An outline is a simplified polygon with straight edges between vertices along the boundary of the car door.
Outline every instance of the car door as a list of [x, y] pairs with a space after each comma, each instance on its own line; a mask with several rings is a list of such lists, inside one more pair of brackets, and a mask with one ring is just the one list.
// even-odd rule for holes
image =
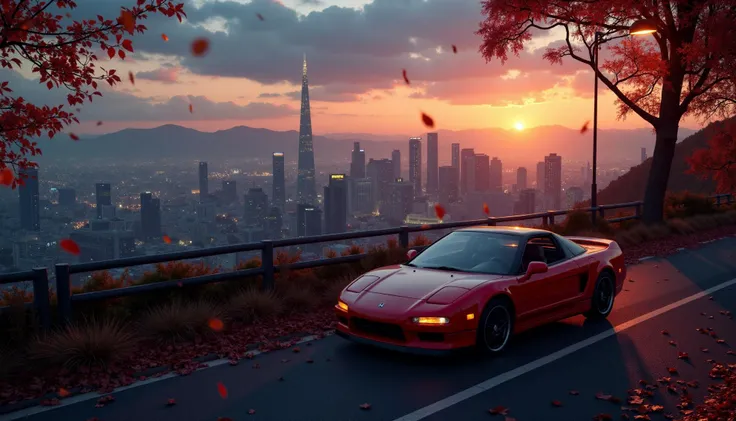
[[540, 247], [544, 250], [545, 262], [549, 266], [546, 273], [533, 275], [530, 279], [519, 282], [516, 288], [512, 288], [512, 293], [517, 304], [517, 310], [520, 317], [535, 316], [540, 316], [546, 313], [555, 311], [561, 306], [574, 300], [581, 295], [580, 287], [581, 283], [581, 276], [586, 273], [585, 268], [580, 266], [577, 261], [550, 235], [540, 235], [529, 238], [524, 247]]

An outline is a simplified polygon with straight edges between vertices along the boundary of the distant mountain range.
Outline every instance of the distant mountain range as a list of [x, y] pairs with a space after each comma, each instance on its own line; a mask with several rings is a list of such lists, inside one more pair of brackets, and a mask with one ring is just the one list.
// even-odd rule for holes
[[[724, 123], [716, 122], [682, 140], [676, 147], [668, 184], [668, 192], [682, 192], [686, 191], [703, 194], [715, 194], [716, 183], [709, 179], [703, 179], [693, 174], [686, 174], [690, 167], [686, 159], [691, 156], [695, 150], [708, 147], [709, 136], [713, 127]], [[652, 159], [650, 158], [640, 164], [631, 168], [630, 171], [613, 181], [604, 189], [599, 192], [598, 199], [599, 203], [604, 204], [622, 203], [643, 200]], [[736, 120], [736, 116], [731, 119]]]
[[[204, 132], [175, 125], [165, 125], [150, 129], [125, 129], [117, 132], [96, 136], [84, 136], [76, 143], [62, 135], [52, 140], [40, 139], [39, 146], [43, 152], [40, 162], [87, 159], [134, 160], [154, 160], [166, 158], [184, 160], [224, 160], [236, 157], [268, 159], [273, 152], [285, 152], [288, 161], [297, 159], [298, 131], [277, 131], [241, 126], [214, 132]], [[585, 161], [590, 159], [592, 147], [592, 136], [590, 131], [582, 135], [576, 130], [558, 126], [544, 126], [517, 131], [498, 129], [485, 129], [454, 131], [439, 130], [440, 164], [450, 164], [450, 143], [459, 142], [462, 148], [474, 148], [476, 152], [498, 157], [510, 165], [528, 165], [553, 152], [562, 155], [564, 160]], [[317, 162], [329, 162], [344, 161], [349, 158], [354, 141], [359, 141], [368, 158], [389, 158], [393, 149], [400, 149], [403, 155], [408, 154], [407, 135], [388, 136], [348, 133], [314, 136], [314, 148]], [[654, 136], [650, 129], [630, 130], [599, 130], [599, 159], [601, 164], [629, 159], [638, 159], [641, 147], [646, 147], [650, 154], [654, 144]], [[683, 138], [695, 131], [684, 128], [679, 131]]]

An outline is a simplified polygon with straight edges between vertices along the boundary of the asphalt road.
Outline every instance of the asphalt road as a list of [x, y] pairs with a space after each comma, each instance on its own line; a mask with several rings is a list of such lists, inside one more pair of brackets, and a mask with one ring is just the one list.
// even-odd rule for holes
[[[34, 421], [87, 420], [96, 417], [101, 421], [214, 421], [220, 418], [284, 421], [381, 420], [389, 421], [493, 419], [487, 409], [501, 405], [510, 409], [509, 415], [519, 421], [554, 420], [589, 420], [598, 413], [609, 413], [618, 419], [621, 406], [594, 398], [599, 391], [622, 397], [642, 379], [650, 382], [667, 375], [666, 367], [677, 367], [681, 380], [697, 380], [703, 385], [692, 393], [698, 404], [709, 382], [707, 358], [736, 363], [736, 357], [725, 353], [732, 343], [736, 350], [736, 331], [734, 321], [718, 312], [724, 309], [736, 313], [736, 284], [684, 303], [679, 301], [736, 279], [736, 238], [727, 238], [661, 259], [651, 259], [629, 268], [629, 277], [608, 321], [591, 324], [578, 316], [515, 337], [505, 355], [489, 359], [467, 354], [448, 359], [410, 356], [356, 345], [335, 336], [301, 345], [299, 354], [286, 350], [261, 355], [232, 367], [226, 364], [114, 393], [115, 403], [95, 409], [96, 398], [73, 398], [60, 407], [32, 409], [0, 417], [0, 421], [18, 419]], [[654, 400], [675, 414], [676, 399], [658, 391]], [[727, 343], [718, 345], [714, 339], [695, 330], [708, 327], [716, 331]], [[679, 351], [689, 352], [690, 362], [676, 359]], [[218, 382], [229, 390], [225, 400], [218, 392]], [[595, 336], [609, 332], [614, 325], [618, 331], [603, 338]], [[178, 404], [167, 408], [166, 401], [174, 397]], [[562, 407], [552, 407], [551, 400], [561, 400]], [[368, 411], [358, 407], [363, 403], [372, 404]], [[660, 334], [662, 329], [669, 330], [670, 337]], [[569, 395], [570, 390], [580, 391], [578, 396]], [[709, 353], [700, 352], [701, 347], [709, 348]]]

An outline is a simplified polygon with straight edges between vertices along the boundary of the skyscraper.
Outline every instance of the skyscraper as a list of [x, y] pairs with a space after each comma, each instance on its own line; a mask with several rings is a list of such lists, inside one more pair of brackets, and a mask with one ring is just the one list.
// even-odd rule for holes
[[63, 207], [74, 207], [76, 204], [76, 191], [71, 188], [59, 188], [58, 191], [59, 196], [58, 201], [59, 205]]
[[456, 202], [459, 194], [459, 183], [458, 176], [459, 174], [457, 168], [450, 166], [443, 166], [439, 168], [438, 176], [439, 178], [439, 197], [440, 203], [445, 204]]
[[490, 159], [488, 155], [484, 154], [475, 154], [475, 187], [474, 191], [485, 192], [489, 191], [490, 187]]
[[391, 159], [393, 166], [393, 175], [392, 179], [400, 178], [401, 176], [401, 168], [402, 170], [401, 163], [401, 154], [400, 150], [397, 149], [392, 151]]
[[151, 192], [145, 192], [140, 194], [140, 207], [141, 223], [141, 233], [144, 238], [153, 238], [161, 236], [161, 218], [160, 199], [153, 197]]
[[438, 173], [439, 169], [438, 150], [438, 133], [427, 133], [427, 193], [436, 193], [438, 190]]
[[358, 179], [365, 178], [366, 170], [366, 160], [365, 151], [362, 149], [360, 149], [360, 142], [354, 142], [354, 147], [351, 158], [350, 177], [354, 179]]
[[527, 169], [524, 167], [520, 167], [517, 169], [516, 186], [516, 190], [520, 192], [521, 191], [527, 189]]
[[474, 149], [471, 148], [461, 149], [460, 157], [461, 161], [461, 166], [460, 189], [462, 194], [469, 192], [474, 190], [475, 170], [475, 154]]
[[548, 209], [559, 210], [562, 208], [561, 197], [562, 193], [561, 178], [561, 157], [555, 153], [553, 153], [545, 157], [544, 166], [545, 164], [545, 203]]
[[388, 184], [394, 181], [393, 172], [393, 162], [388, 159], [381, 159], [377, 160], [370, 158], [367, 167], [367, 177], [371, 179], [373, 191], [373, 201], [381, 212], [384, 204], [387, 204], [389, 200], [389, 191]]
[[306, 204], [314, 204], [316, 200], [315, 169], [310, 108], [308, 83], [307, 74], [307, 63], [305, 54], [303, 62], [302, 87], [299, 138], [298, 173], [297, 180], [297, 199], [299, 203]]
[[205, 201], [208, 197], [209, 193], [208, 176], [208, 166], [207, 162], [199, 162], [199, 171], [198, 175], [199, 181], [199, 194], [200, 202]]
[[237, 202], [237, 186], [235, 180], [222, 180], [222, 194], [223, 198], [226, 202], [231, 203]]
[[413, 137], [409, 139], [409, 182], [413, 183], [415, 196], [421, 196], [422, 192], [421, 163], [422, 163], [421, 148], [421, 137]]
[[297, 204], [297, 236], [305, 236], [322, 235], [322, 211], [316, 207], [306, 204]]
[[451, 146], [451, 166], [458, 169], [460, 168], [460, 144], [458, 143], [452, 143]]
[[536, 166], [536, 188], [540, 193], [544, 193], [545, 189], [545, 162], [538, 162]]
[[490, 163], [490, 189], [493, 191], [503, 191], [503, 175], [502, 162], [498, 157], [493, 157]]
[[272, 156], [273, 165], [272, 204], [276, 207], [283, 213], [285, 209], [285, 179], [284, 154], [280, 152], [275, 152]]
[[326, 233], [340, 233], [345, 232], [347, 224], [347, 205], [348, 200], [347, 193], [348, 193], [347, 180], [344, 174], [330, 174], [329, 185], [324, 187], [324, 217], [325, 221], [324, 225]]
[[390, 197], [384, 213], [391, 224], [402, 224], [406, 217], [411, 211], [414, 198], [416, 195], [414, 191], [414, 185], [409, 182], [405, 182], [402, 178], [398, 178], [389, 184], [389, 195]]
[[245, 205], [244, 210], [244, 221], [246, 225], [253, 227], [264, 227], [269, 210], [268, 197], [262, 188], [250, 188], [244, 197], [244, 201]]
[[111, 206], [111, 185], [108, 183], [98, 183], [95, 185], [96, 203], [96, 213], [97, 219], [103, 219], [103, 206]]
[[39, 189], [38, 168], [22, 168], [19, 172], [21, 177], [23, 177], [23, 184], [18, 188], [19, 192], [20, 224], [22, 229], [30, 231], [40, 231], [40, 204]]

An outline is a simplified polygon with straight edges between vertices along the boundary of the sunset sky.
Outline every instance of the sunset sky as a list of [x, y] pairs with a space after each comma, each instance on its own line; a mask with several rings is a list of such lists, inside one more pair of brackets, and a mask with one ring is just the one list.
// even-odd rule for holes
[[[81, 111], [82, 127], [70, 128], [80, 133], [110, 132], [127, 127], [154, 127], [171, 122], [209, 132], [241, 125], [282, 130], [297, 130], [302, 54], [307, 54], [314, 134], [354, 132], [382, 134], [409, 134], [426, 132], [419, 117], [422, 110], [436, 119], [437, 129], [507, 128], [557, 124], [577, 128], [592, 117], [592, 74], [570, 59], [562, 65], [552, 65], [541, 58], [547, 45], [560, 42], [559, 33], [540, 33], [519, 57], [513, 57], [504, 65], [497, 61], [486, 63], [477, 50], [482, 39], [473, 33], [482, 19], [478, 0], [271, 0], [235, 1], [187, 0], [185, 9], [189, 17], [184, 23], [156, 16], [144, 22], [150, 31], [132, 38], [136, 53], [124, 61], [103, 59], [98, 65], [119, 70], [124, 82]], [[634, 114], [624, 121], [616, 121], [614, 97], [601, 87], [600, 128], [636, 128], [649, 126]], [[80, 0], [73, 15], [74, 19], [119, 15], [119, 6], [134, 0]], [[53, 99], [44, 87], [3, 70], [15, 91], [31, 100], [52, 103], [64, 97], [58, 91]], [[205, 57], [192, 57], [189, 44], [197, 37], [208, 37], [212, 46]], [[411, 85], [404, 84], [401, 71], [406, 68]], [[137, 76], [134, 86], [126, 79], [130, 70]], [[686, 119], [681, 126], [700, 127], [695, 121]], [[187, 104], [193, 104], [194, 113], [190, 115]], [[453, 55], [451, 45], [457, 45], [458, 53]], [[168, 35], [169, 42], [162, 40], [161, 33]]]

